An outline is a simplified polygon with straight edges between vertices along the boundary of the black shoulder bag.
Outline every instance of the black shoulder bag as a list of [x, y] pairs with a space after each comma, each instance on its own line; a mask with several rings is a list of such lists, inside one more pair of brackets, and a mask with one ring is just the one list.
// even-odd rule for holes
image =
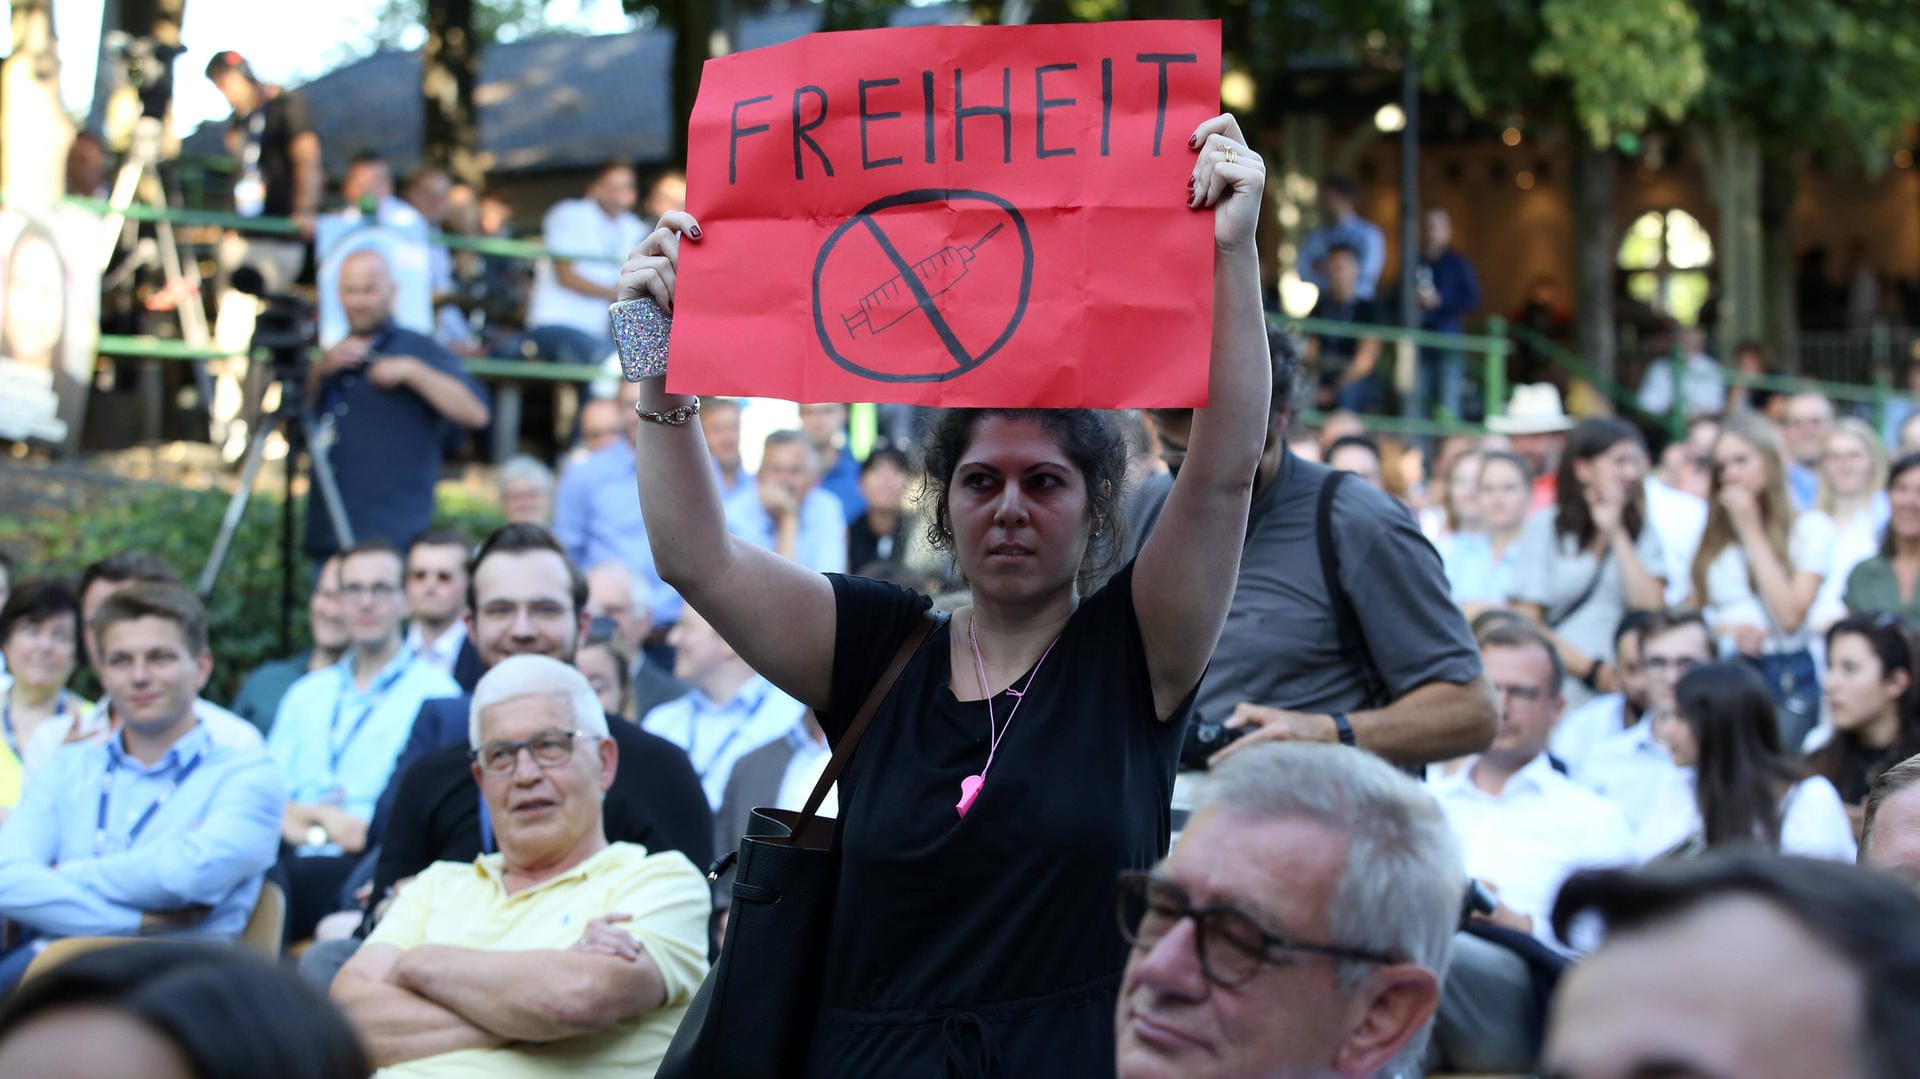
[[[816, 1021], [839, 865], [836, 819], [818, 816], [818, 810], [909, 660], [947, 616], [927, 611], [913, 628], [849, 725], [802, 811], [755, 808], [739, 848], [727, 934], [718, 960], [692, 1000], [657, 1073], [657, 1079], [773, 1079], [794, 1074], [802, 1065]], [[713, 875], [717, 877], [728, 859], [722, 858]]]

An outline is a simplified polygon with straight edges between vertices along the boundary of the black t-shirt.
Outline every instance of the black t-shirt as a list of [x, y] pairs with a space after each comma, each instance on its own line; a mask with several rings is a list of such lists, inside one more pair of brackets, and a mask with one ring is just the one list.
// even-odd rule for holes
[[[332, 436], [327, 458], [337, 479], [347, 519], [356, 539], [383, 538], [403, 549], [432, 523], [434, 489], [440, 476], [442, 456], [460, 429], [417, 392], [406, 386], [382, 389], [366, 376], [364, 367], [335, 374], [322, 383], [316, 415], [330, 419]], [[382, 357], [411, 356], [465, 383], [483, 401], [489, 400], [485, 390], [466, 370], [464, 364], [430, 337], [394, 325], [377, 334], [366, 359], [369, 366]], [[341, 548], [321, 499], [310, 500], [305, 527], [305, 549], [317, 563]]]
[[[1006, 728], [992, 767], [966, 818], [955, 812], [962, 781], [988, 761], [988, 704], [956, 701], [950, 689], [950, 627], [931, 634], [873, 721], [841, 780], [841, 870], [822, 996], [825, 1005], [806, 1073], [826, 1077], [947, 1074], [948, 1063], [995, 1056], [1009, 1075], [1111, 1077], [1113, 997], [1126, 952], [1110, 906], [1119, 871], [1152, 866], [1168, 848], [1173, 775], [1190, 699], [1166, 722], [1158, 722], [1131, 590], [1131, 564], [1080, 604], [1039, 669], [1015, 680], [1027, 696], [1009, 725], [1016, 698], [1004, 692], [994, 699], [993, 713]], [[821, 720], [830, 741], [837, 741], [928, 601], [913, 592], [862, 578], [830, 575], [838, 606], [830, 711]]]
[[[259, 169], [265, 186], [263, 212], [265, 216], [286, 217], [294, 210], [294, 174], [291, 146], [296, 136], [314, 131], [307, 105], [302, 96], [294, 91], [280, 90], [263, 105], [264, 121], [259, 137], [260, 145]], [[251, 137], [251, 117], [234, 116], [229, 122], [229, 126], [240, 132], [243, 141]]]
[[[1328, 321], [1371, 325], [1379, 322], [1376, 306], [1372, 300], [1354, 299], [1343, 302], [1335, 300], [1324, 291], [1318, 299], [1309, 317]], [[1320, 369], [1323, 377], [1342, 371], [1357, 351], [1360, 339], [1354, 337], [1323, 335], [1318, 337], [1320, 353]]]
[[[652, 852], [676, 850], [703, 869], [712, 860], [711, 812], [697, 777], [680, 747], [617, 719], [608, 725], [619, 754], [616, 776], [603, 804], [603, 821], [608, 841], [638, 843]], [[437, 861], [470, 862], [481, 853], [479, 791], [469, 768], [468, 746], [463, 742], [440, 747], [415, 762], [401, 778], [376, 867], [373, 895], [383, 897], [396, 881], [413, 876]]]
[[852, 521], [847, 527], [849, 554], [847, 566], [856, 574], [873, 562], [902, 563], [905, 554], [907, 533], [910, 517], [904, 513], [897, 517], [894, 528], [885, 536], [877, 535], [864, 512]]

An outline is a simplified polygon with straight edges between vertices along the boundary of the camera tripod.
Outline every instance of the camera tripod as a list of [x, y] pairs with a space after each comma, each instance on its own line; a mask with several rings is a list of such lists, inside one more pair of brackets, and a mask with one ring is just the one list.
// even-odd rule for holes
[[[338, 549], [345, 550], [355, 542], [327, 451], [333, 439], [332, 416], [310, 419], [300, 404], [305, 393], [294, 365], [275, 363], [275, 379], [281, 389], [278, 408], [265, 418], [251, 437], [238, 486], [230, 497], [207, 562], [195, 586], [203, 602], [209, 600], [239, 525], [250, 502], [270, 437], [278, 430], [286, 440], [280, 526], [281, 588], [281, 651], [291, 651], [295, 552], [293, 509], [293, 482], [300, 455], [305, 451], [312, 465], [313, 485], [329, 518]], [[256, 354], [265, 350], [256, 346]]]

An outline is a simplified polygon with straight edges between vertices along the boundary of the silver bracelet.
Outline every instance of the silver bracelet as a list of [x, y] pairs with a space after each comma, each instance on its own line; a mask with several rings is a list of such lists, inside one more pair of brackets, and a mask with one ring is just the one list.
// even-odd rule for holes
[[691, 403], [663, 412], [650, 411], [643, 408], [639, 403], [635, 403], [635, 413], [641, 420], [672, 426], [683, 426], [700, 412], [700, 400], [696, 397]]

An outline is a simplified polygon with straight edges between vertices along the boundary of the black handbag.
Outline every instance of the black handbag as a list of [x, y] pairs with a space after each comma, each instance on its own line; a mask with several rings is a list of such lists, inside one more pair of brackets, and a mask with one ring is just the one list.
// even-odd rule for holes
[[[656, 1074], [656, 1079], [775, 1079], [800, 1073], [817, 1018], [826, 947], [838, 876], [837, 821], [817, 811], [907, 663], [946, 615], [928, 612], [913, 628], [849, 725], [802, 811], [755, 808], [738, 851], [727, 934], [717, 962], [691, 1001]], [[723, 872], [730, 855], [714, 866], [713, 878]]]

